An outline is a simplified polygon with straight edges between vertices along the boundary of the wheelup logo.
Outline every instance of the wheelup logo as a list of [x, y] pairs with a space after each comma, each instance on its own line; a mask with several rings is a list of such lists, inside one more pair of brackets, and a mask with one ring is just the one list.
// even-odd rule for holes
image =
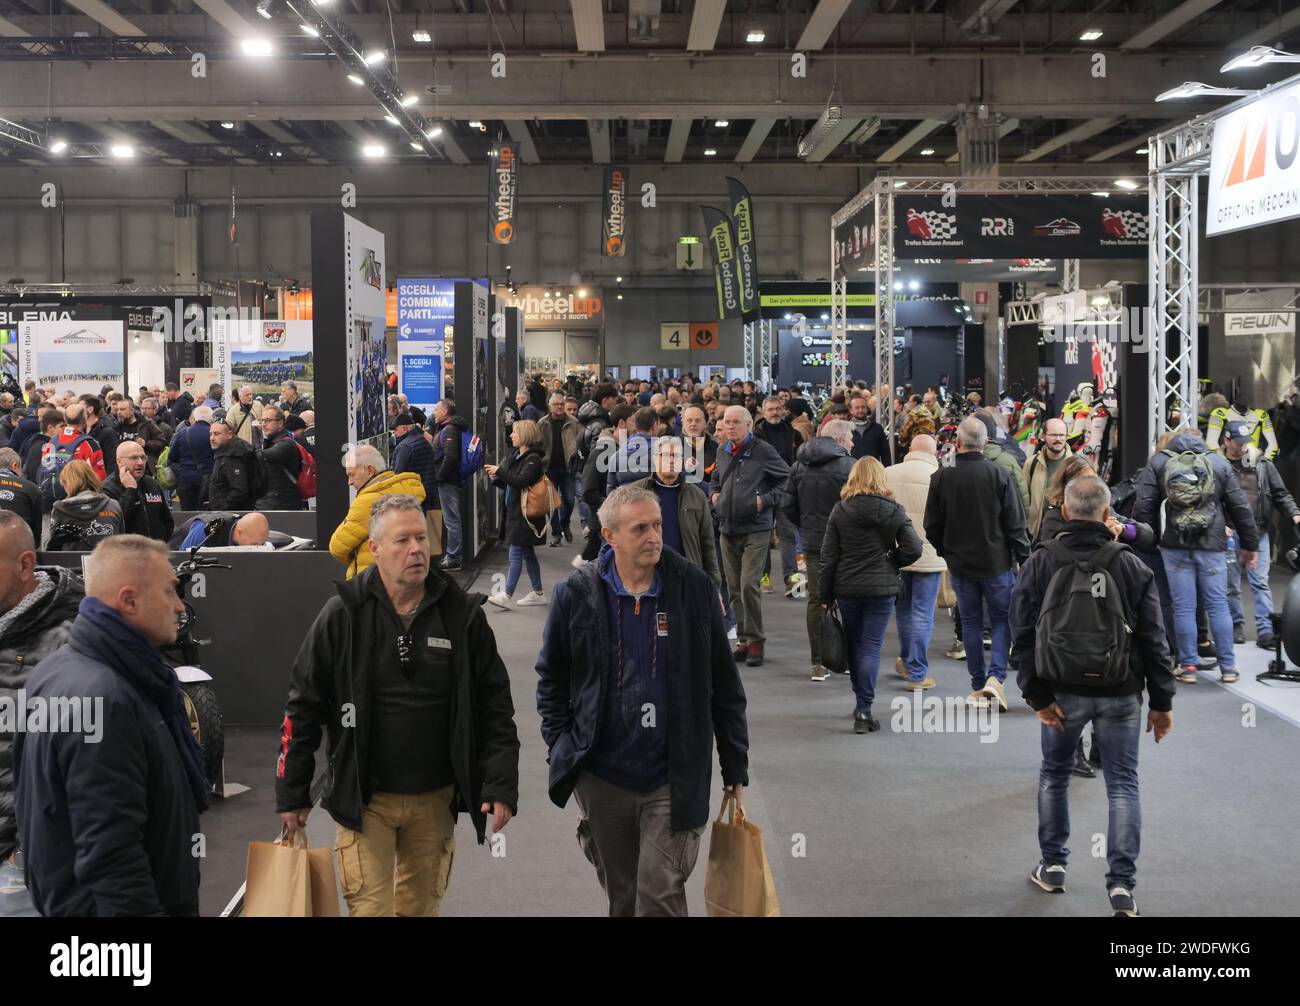
[[1217, 234], [1300, 216], [1300, 164], [1296, 163], [1300, 147], [1300, 85], [1292, 85], [1225, 116], [1215, 126], [1208, 191], [1207, 234]]
[[68, 943], [56, 943], [50, 947], [50, 974], [55, 977], [130, 977], [134, 986], [143, 987], [151, 984], [151, 943], [83, 943], [75, 935]]

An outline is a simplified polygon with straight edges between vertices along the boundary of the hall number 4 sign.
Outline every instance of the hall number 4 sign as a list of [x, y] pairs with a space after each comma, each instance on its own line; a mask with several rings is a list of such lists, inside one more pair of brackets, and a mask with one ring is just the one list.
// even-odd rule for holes
[[718, 348], [718, 326], [715, 321], [702, 323], [661, 323], [661, 349], [666, 351], [671, 350], [712, 350]]
[[675, 350], [684, 350], [688, 349], [690, 325], [686, 323], [661, 323], [661, 349], [666, 351]]
[[696, 350], [712, 350], [718, 348], [718, 325], [715, 321], [705, 323], [692, 323], [691, 328], [691, 349]]

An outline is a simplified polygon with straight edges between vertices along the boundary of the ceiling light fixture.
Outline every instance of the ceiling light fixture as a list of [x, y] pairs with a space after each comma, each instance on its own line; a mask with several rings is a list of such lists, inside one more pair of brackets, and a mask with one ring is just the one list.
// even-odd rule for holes
[[313, 26], [304, 23], [299, 25], [301, 31], [310, 36], [315, 37], [319, 37], [319, 31]]
[[1249, 90], [1234, 88], [1219, 87], [1199, 82], [1188, 81], [1162, 92], [1156, 96], [1155, 101], [1159, 102], [1199, 97], [1223, 96], [1238, 97], [1256, 93]]
[[724, 128], [729, 126], [729, 120], [725, 119], [719, 119], [714, 122], [715, 127], [720, 128]]
[[485, 129], [483, 122], [476, 120], [470, 120], [468, 124], [469, 128], [481, 130]]
[[1115, 182], [1116, 187], [1130, 191], [1140, 188], [1139, 183], [1129, 179], [1117, 179]]
[[425, 150], [424, 149], [423, 145], [415, 141], [410, 141], [410, 147], [414, 150], [421, 151]]
[[346, 74], [348, 80], [357, 85], [364, 85], [365, 82], [363, 78], [358, 75], [353, 73]]
[[257, 37], [245, 37], [241, 42], [241, 49], [244, 55], [255, 58], [262, 58], [270, 56], [272, 52], [272, 44], [268, 39]]
[[398, 125], [399, 121], [396, 117], [391, 114], [386, 114], [384, 118], [388, 122], [393, 125]]
[[62, 139], [55, 139], [50, 143], [49, 150], [52, 154], [60, 154], [66, 151], [68, 145], [66, 141]]
[[119, 143], [111, 145], [110, 149], [110, 153], [114, 158], [125, 159], [131, 158], [136, 154], [132, 145]]
[[703, 152], [704, 156], [709, 157], [716, 156], [717, 152], [716, 148], [706, 148]]
[[424, 135], [429, 138], [435, 138], [441, 135], [443, 129], [439, 126], [433, 125], [425, 131]]
[[932, 156], [935, 152], [934, 148], [923, 148], [920, 152], [920, 156]]
[[377, 144], [365, 144], [363, 147], [363, 154], [368, 158], [376, 158], [383, 157], [385, 153], [385, 149], [383, 145]]
[[235, 128], [235, 122], [227, 120], [220, 123], [223, 129], [231, 130]]
[[762, 43], [765, 39], [765, 31], [762, 29], [751, 29], [747, 32], [746, 39], [747, 43], [755, 44]]
[[1080, 34], [1079, 39], [1081, 41], [1094, 41], [1102, 37], [1103, 33], [1100, 29], [1088, 29]]
[[427, 44], [431, 42], [431, 35], [426, 29], [416, 29], [412, 31], [412, 40], [417, 43]]
[[259, 0], [255, 8], [257, 14], [264, 19], [268, 20], [272, 18], [271, 5], [272, 7], [272, 0]]
[[816, 151], [841, 120], [843, 110], [840, 104], [837, 90], [833, 88], [826, 107], [813, 125], [799, 141], [797, 153], [800, 158], [806, 158]]
[[1220, 72], [1225, 73], [1240, 69], [1254, 68], [1269, 63], [1289, 63], [1300, 62], [1300, 54], [1291, 53], [1277, 48], [1266, 46], [1253, 46], [1247, 51], [1232, 58], [1220, 68]]
[[1139, 155], [1147, 155], [1149, 152], [1149, 147], [1144, 145], [1136, 149], [1135, 153]]
[[411, 107], [418, 103], [419, 99], [417, 94], [412, 93], [407, 95], [402, 98], [400, 104], [404, 107]]
[[1107, 191], [1096, 191], [1092, 192], [1092, 196], [1103, 198], [1108, 198], [1111, 194]]
[[363, 62], [368, 66], [373, 66], [385, 60], [387, 55], [385, 51], [381, 50], [372, 50], [363, 57]]

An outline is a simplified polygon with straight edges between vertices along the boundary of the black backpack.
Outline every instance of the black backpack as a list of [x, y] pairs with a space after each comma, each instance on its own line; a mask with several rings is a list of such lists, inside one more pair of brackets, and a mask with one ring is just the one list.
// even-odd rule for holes
[[1129, 648], [1132, 629], [1120, 588], [1108, 568], [1126, 546], [1106, 541], [1088, 560], [1078, 560], [1062, 542], [1053, 539], [1042, 544], [1059, 565], [1049, 582], [1035, 631], [1035, 667], [1038, 678], [1066, 686], [1108, 687], [1122, 683], [1130, 675]]

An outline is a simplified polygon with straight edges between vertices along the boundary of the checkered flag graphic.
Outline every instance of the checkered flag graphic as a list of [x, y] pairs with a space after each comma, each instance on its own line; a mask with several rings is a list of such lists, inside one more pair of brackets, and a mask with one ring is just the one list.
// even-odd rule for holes
[[929, 226], [931, 240], [949, 240], [955, 238], [957, 233], [957, 215], [936, 211], [925, 211], [917, 214], [925, 219]]
[[1105, 227], [1105, 217], [1108, 213], [1111, 218], [1118, 218], [1122, 223], [1124, 230], [1124, 237], [1129, 240], [1140, 241], [1148, 241], [1148, 214], [1139, 210], [1125, 209], [1115, 211], [1108, 208], [1103, 215], [1103, 227]]

